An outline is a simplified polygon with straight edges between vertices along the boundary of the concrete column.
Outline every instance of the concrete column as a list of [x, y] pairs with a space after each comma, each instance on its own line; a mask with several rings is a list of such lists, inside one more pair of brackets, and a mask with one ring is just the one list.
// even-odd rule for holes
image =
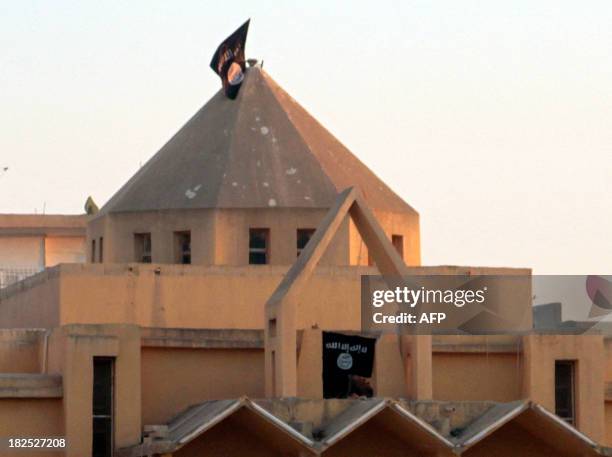
[[195, 224], [191, 231], [191, 248], [192, 264], [197, 265], [212, 265], [215, 263], [216, 237], [226, 235], [222, 233], [218, 235], [215, 230], [216, 222], [213, 211], [205, 212], [205, 217], [200, 224]]
[[53, 340], [63, 342], [63, 365], [62, 369], [63, 381], [64, 422], [65, 434], [69, 444], [65, 457], [79, 457], [91, 455], [92, 433], [93, 356], [115, 357], [114, 413], [115, 447], [119, 448], [134, 445], [140, 442], [142, 426], [141, 422], [140, 335], [139, 327], [130, 325], [68, 325], [56, 330], [61, 332], [62, 338]]
[[429, 335], [414, 335], [412, 336], [402, 335], [402, 351], [404, 355], [404, 359], [410, 362], [405, 366], [407, 383], [406, 388], [406, 393], [409, 398], [415, 400], [429, 400], [433, 399], [432, 373], [432, 337]]
[[323, 399], [323, 384], [322, 380], [323, 364], [322, 329], [304, 329], [302, 333], [301, 341], [299, 345], [298, 363], [297, 395], [301, 398]]
[[383, 334], [377, 339], [374, 363], [373, 381], [375, 389], [375, 395], [378, 397], [402, 397], [405, 393], [405, 375], [401, 352], [400, 337], [396, 334]]
[[40, 240], [40, 245], [39, 256], [38, 267], [43, 270], [46, 266], [46, 237], [42, 236]]
[[266, 320], [265, 343], [266, 397], [297, 397], [297, 360], [296, 351], [297, 345], [295, 307], [294, 302], [286, 302], [273, 313], [266, 312]]
[[[408, 276], [407, 268], [374, 216], [367, 206], [360, 195], [350, 209], [350, 214], [378, 269], [389, 286]], [[424, 400], [432, 398], [432, 359], [431, 336], [424, 335], [416, 336], [402, 336], [402, 352], [410, 355], [410, 365], [407, 369], [408, 389], [407, 393], [411, 399]]]
[[152, 263], [168, 264], [173, 262], [173, 249], [174, 245], [173, 232], [166, 230], [156, 229], [151, 231], [152, 253]]
[[557, 360], [574, 361], [575, 377], [575, 384], [574, 391], [576, 427], [592, 439], [596, 441], [602, 441], [605, 434], [604, 424], [605, 420], [604, 405], [605, 353], [602, 335], [555, 335], [533, 334], [523, 337], [523, 356], [524, 364], [522, 393], [525, 397], [539, 404], [551, 412], [555, 412], [555, 364]]

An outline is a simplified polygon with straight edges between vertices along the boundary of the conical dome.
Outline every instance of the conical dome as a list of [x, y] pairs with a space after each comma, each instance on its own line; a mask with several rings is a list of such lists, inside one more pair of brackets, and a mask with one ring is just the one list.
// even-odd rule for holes
[[184, 209], [223, 208], [329, 208], [340, 190], [350, 186], [359, 186], [369, 206], [375, 209], [398, 213], [415, 212], [331, 134], [284, 91], [258, 66], [248, 69], [245, 81], [236, 100], [226, 99], [221, 90], [199, 110], [103, 207], [100, 213]]

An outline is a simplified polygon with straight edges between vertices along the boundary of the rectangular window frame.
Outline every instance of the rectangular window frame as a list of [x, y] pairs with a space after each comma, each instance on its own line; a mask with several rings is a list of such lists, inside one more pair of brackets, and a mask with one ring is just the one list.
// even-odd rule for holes
[[[305, 248], [308, 243], [314, 234], [317, 229], [311, 228], [298, 228], [296, 231], [296, 240], [297, 258]], [[302, 235], [307, 235], [308, 239], [305, 244], [302, 245], [301, 241], [303, 241]]]
[[[270, 229], [263, 227], [253, 227], [249, 229], [249, 265], [266, 265], [270, 264]], [[253, 237], [253, 233], [259, 232], [264, 234], [265, 243], [265, 247], [254, 246], [252, 245]], [[263, 253], [264, 258], [264, 262], [256, 261], [254, 259], [260, 258]]]
[[[174, 259], [176, 264], [192, 264], [192, 255], [191, 242], [192, 244], [191, 231], [189, 230], [184, 230], [180, 231], [174, 231]], [[184, 242], [187, 237], [188, 239], [187, 248], [185, 248], [185, 244]]]
[[[134, 258], [137, 263], [152, 263], [152, 237], [150, 232], [139, 232], [134, 234]], [[148, 241], [148, 247], [147, 244], [147, 239]]]
[[96, 241], [97, 240], [93, 239], [91, 241], [91, 263], [96, 263]]
[[[92, 367], [93, 371], [92, 378], [92, 457], [112, 457], [114, 453], [115, 427], [115, 380], [116, 376], [115, 369], [116, 361], [115, 357], [99, 356], [92, 357]], [[110, 372], [108, 399], [108, 409], [105, 411], [96, 411], [96, 398], [98, 395], [96, 388], [96, 375], [96, 370], [97, 364], [104, 365], [108, 364]], [[106, 449], [101, 451], [96, 449], [96, 436], [95, 431], [100, 424], [105, 425], [109, 430], [109, 434]]]
[[[555, 414], [569, 424], [575, 426], [577, 425], [576, 416], [576, 389], [577, 361], [575, 360], [555, 360], [554, 386], [555, 396]], [[562, 390], [569, 390], [570, 399], [569, 400], [569, 411], [565, 412], [565, 408], [561, 409], [560, 405], [561, 401], [560, 396]], [[560, 385], [561, 370], [569, 370], [569, 386], [565, 385]]]
[[399, 234], [392, 234], [391, 236], [391, 240], [392, 244], [402, 259], [403, 261], [404, 257], [404, 239], [403, 235]]

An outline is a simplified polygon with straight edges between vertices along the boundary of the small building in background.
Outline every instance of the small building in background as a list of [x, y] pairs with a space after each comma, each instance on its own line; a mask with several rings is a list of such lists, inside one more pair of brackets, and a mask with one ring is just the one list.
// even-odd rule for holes
[[85, 240], [87, 215], [49, 215], [27, 214], [0, 214], [0, 289], [41, 271], [45, 268], [54, 266], [61, 263], [80, 263], [85, 261]]

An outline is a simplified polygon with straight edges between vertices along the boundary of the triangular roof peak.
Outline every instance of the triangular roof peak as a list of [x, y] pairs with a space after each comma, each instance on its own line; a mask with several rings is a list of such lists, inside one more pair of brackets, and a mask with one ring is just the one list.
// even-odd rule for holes
[[[265, 306], [265, 354], [266, 396], [271, 397], [289, 397], [297, 395], [296, 324], [296, 308], [300, 301], [300, 293], [346, 217], [350, 217], [355, 225], [379, 271], [388, 282], [407, 277], [408, 273], [407, 267], [395, 249], [366, 203], [360, 191], [354, 187], [349, 187], [340, 193], [306, 246], [270, 297]], [[427, 335], [410, 336], [410, 347], [411, 378], [409, 397], [416, 399], [431, 399], [431, 337]]]
[[106, 203], [100, 213], [178, 209], [221, 208], [330, 208], [339, 191], [350, 186], [359, 186], [370, 206], [374, 209], [400, 213], [415, 211], [397, 195], [259, 67], [252, 67], [247, 70], [246, 78], [236, 100], [227, 99], [220, 90]]
[[[359, 429], [371, 421], [376, 421], [387, 431], [392, 430], [421, 452], [437, 452], [441, 455], [470, 455], [472, 447], [494, 435], [505, 425], [516, 422], [534, 439], [547, 444], [563, 453], [588, 456], [610, 455], [609, 450], [596, 443], [540, 405], [530, 401], [519, 401], [498, 404], [479, 417], [458, 436], [454, 437], [444, 435], [423, 418], [406, 407], [403, 401], [388, 399], [343, 400], [349, 405], [317, 427], [314, 434], [292, 427], [287, 415], [279, 414], [280, 409], [262, 400], [253, 400], [245, 396], [240, 398], [208, 401], [194, 405], [181, 412], [165, 425], [148, 426], [150, 436], [140, 444], [117, 450], [118, 457], [132, 457], [172, 453], [201, 437], [222, 422], [242, 412], [252, 421], [276, 434], [277, 443], [288, 449], [298, 449], [305, 455], [326, 455], [326, 451], [352, 436]], [[228, 440], [236, 439], [242, 432], [238, 430], [235, 437], [229, 435]], [[287, 400], [291, 401], [296, 399], [279, 400], [278, 406]]]
[[516, 423], [525, 428], [530, 435], [534, 435], [538, 440], [554, 448], [561, 452], [565, 451], [572, 455], [601, 455], [602, 448], [594, 441], [556, 415], [533, 401], [524, 400], [497, 405], [475, 421], [463, 431], [461, 435], [455, 438], [457, 449], [462, 453], [492, 436], [507, 424]]
[[307, 455], [317, 455], [315, 441], [296, 430], [290, 425], [244, 395], [243, 397], [237, 399], [217, 400], [207, 401], [190, 407], [171, 420], [166, 426], [155, 426], [161, 433], [157, 432], [152, 440], [146, 440], [140, 444], [119, 450], [116, 454], [120, 457], [129, 457], [149, 455], [164, 455], [175, 452], [197, 439], [216, 426], [240, 411], [247, 411], [250, 416], [264, 425], [278, 432], [279, 442], [281, 437], [290, 441]]
[[449, 451], [455, 449], [455, 444], [428, 423], [401, 405], [398, 401], [390, 399], [378, 399], [380, 400], [359, 401], [336, 416], [322, 428], [324, 435], [320, 443], [321, 448], [325, 450], [346, 438], [358, 428], [362, 426], [377, 416], [391, 412], [389, 418], [393, 424], [393, 428], [405, 436], [418, 447], [423, 447], [423, 450], [435, 448], [441, 451]]

